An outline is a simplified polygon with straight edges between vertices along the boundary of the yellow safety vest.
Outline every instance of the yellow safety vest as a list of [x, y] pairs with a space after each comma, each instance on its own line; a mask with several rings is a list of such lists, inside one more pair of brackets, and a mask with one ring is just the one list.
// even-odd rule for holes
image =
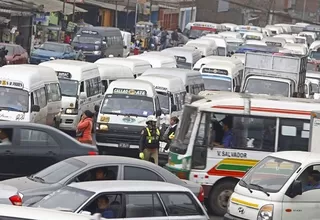
[[153, 143], [152, 142], [152, 141], [157, 140], [159, 140], [160, 134], [160, 132], [158, 128], [157, 127], [156, 134], [158, 136], [154, 137], [153, 137], [151, 133], [149, 128], [146, 128], [148, 135], [146, 138], [147, 138], [149, 144]]
[[168, 138], [171, 140], [174, 139], [175, 135], [175, 132], [172, 132], [169, 136]]

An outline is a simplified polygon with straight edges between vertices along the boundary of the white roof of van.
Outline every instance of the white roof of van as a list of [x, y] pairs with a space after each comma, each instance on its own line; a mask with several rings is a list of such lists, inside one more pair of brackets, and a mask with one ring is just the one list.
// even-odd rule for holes
[[28, 64], [22, 64], [18, 65], [6, 65], [0, 68], [0, 79], [5, 79], [15, 81], [19, 81], [23, 83], [24, 85], [24, 89], [29, 90], [32, 86], [36, 86], [41, 84], [42, 83], [50, 81], [50, 82], [55, 81], [59, 82], [58, 81], [57, 75], [53, 69], [48, 67]]
[[268, 37], [266, 37], [261, 40], [264, 42], [276, 42], [284, 44], [286, 43], [285, 39], [283, 38]]
[[94, 220], [93, 216], [82, 214], [66, 212], [51, 209], [47, 209], [31, 207], [22, 206], [6, 205], [2, 205], [1, 203], [0, 208], [0, 216], [4, 217], [8, 217], [14, 219], [24, 219], [45, 220], [58, 220], [56, 219], [63, 220]]
[[209, 56], [202, 58], [195, 63], [194, 68], [201, 68], [201, 66], [208, 63], [215, 62], [215, 61], [219, 63], [220, 62], [228, 63], [232, 63], [236, 65], [243, 64], [240, 60], [233, 57], [215, 56]]
[[73, 60], [69, 60], [59, 59], [57, 60], [52, 60], [40, 63], [39, 65], [41, 66], [45, 66], [53, 68], [56, 71], [63, 71], [73, 73], [71, 72], [78, 71], [84, 71], [94, 69], [98, 67], [93, 63], [81, 61]]
[[142, 66], [144, 71], [145, 70], [151, 68], [151, 66], [149, 62], [144, 60], [135, 59], [119, 58], [100, 58], [102, 59], [98, 59], [95, 63], [97, 64], [118, 65], [126, 66], [130, 68], [132, 70], [134, 74], [139, 74], [141, 73], [140, 70], [139, 71], [137, 72], [136, 70], [138, 66], [139, 68], [140, 69]]
[[155, 75], [144, 75], [137, 77], [137, 79], [142, 80], [144, 80], [152, 83], [155, 87], [156, 91], [161, 90], [160, 87], [167, 88], [168, 92], [173, 92], [171, 93], [185, 91], [185, 88], [182, 80], [181, 79], [181, 78], [173, 76], [157, 74], [153, 74]]
[[101, 79], [102, 80], [104, 80], [104, 78], [111, 80], [113, 80], [123, 78], [134, 78], [134, 75], [132, 71], [129, 67], [116, 65], [109, 65], [101, 64], [97, 64], [99, 71]]
[[220, 35], [226, 38], [232, 38], [241, 39], [241, 34], [237, 32], [227, 31], [223, 32], [219, 32], [218, 35]]
[[168, 53], [175, 56], [181, 57], [185, 57], [188, 63], [189, 62], [194, 62], [193, 60], [194, 56], [198, 56], [200, 59], [201, 55], [201, 52], [195, 48], [193, 47], [171, 47], [173, 48], [168, 48], [161, 51], [163, 53]]
[[208, 63], [203, 66], [202, 65], [202, 70], [203, 68], [216, 69], [227, 70], [230, 75], [235, 73], [233, 72], [236, 70], [236, 66], [234, 65], [230, 65], [230, 63], [221, 63], [211, 62], [209, 63]]
[[183, 69], [175, 68], [151, 68], [153, 69], [149, 69], [142, 74], [142, 76], [147, 75], [166, 75], [179, 77], [183, 82], [186, 86], [188, 77], [197, 77], [201, 78], [201, 76], [200, 72], [196, 71]]
[[152, 83], [146, 81], [134, 79], [119, 79], [110, 83], [110, 85], [109, 85], [106, 93], [110, 94], [113, 93], [113, 89], [115, 88], [128, 89], [139, 90], [143, 90], [147, 91], [147, 95], [148, 97], [152, 97], [156, 94], [155, 89]]
[[320, 72], [314, 71], [307, 71], [306, 76], [307, 78], [311, 78], [320, 79]]
[[306, 163], [309, 164], [314, 163], [318, 163], [320, 159], [320, 154], [318, 153], [307, 152], [295, 151], [289, 151], [291, 152], [285, 151], [281, 151], [283, 152], [278, 152], [270, 154], [269, 156], [276, 157], [291, 161], [297, 162], [302, 164]]
[[175, 60], [174, 56], [165, 56], [162, 52], [160, 56], [160, 51], [159, 54], [151, 53], [144, 53], [139, 55], [129, 56], [127, 59], [141, 60], [146, 61], [154, 68], [162, 67], [163, 64], [171, 64], [172, 68], [175, 68], [176, 66], [176, 58]]

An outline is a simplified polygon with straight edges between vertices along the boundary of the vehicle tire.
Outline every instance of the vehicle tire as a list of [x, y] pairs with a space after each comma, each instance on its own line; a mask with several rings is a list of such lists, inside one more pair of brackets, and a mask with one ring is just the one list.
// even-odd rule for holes
[[237, 183], [236, 181], [228, 180], [227, 181], [223, 181], [214, 186], [209, 196], [209, 208], [211, 212], [219, 216], [223, 216], [226, 214], [227, 210], [227, 205], [229, 198], [233, 192], [235, 187]]

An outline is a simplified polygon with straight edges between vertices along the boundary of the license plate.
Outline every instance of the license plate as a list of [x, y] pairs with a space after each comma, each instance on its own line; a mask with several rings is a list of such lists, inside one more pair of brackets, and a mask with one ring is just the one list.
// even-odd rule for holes
[[119, 148], [129, 148], [130, 146], [130, 144], [126, 143], [120, 143], [118, 144]]

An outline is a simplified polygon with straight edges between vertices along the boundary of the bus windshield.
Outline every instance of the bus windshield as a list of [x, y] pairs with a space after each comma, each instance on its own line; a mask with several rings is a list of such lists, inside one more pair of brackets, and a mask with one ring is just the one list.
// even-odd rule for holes
[[174, 140], [171, 145], [170, 150], [172, 152], [180, 154], [185, 154], [188, 146], [193, 129], [196, 117], [197, 117], [197, 108], [192, 106], [187, 106], [187, 104], [184, 108], [182, 116], [183, 120], [182, 119], [177, 130], [177, 134]]
[[20, 89], [4, 87], [0, 86], [0, 110], [16, 111], [21, 112], [28, 112], [29, 107], [29, 95], [27, 91]]
[[289, 85], [287, 82], [283, 82], [271, 80], [263, 79], [251, 79], [249, 78], [246, 85], [245, 90], [246, 93], [261, 94], [263, 94], [275, 96], [280, 96], [289, 97]]
[[231, 86], [232, 88], [231, 82], [231, 78], [227, 79], [226, 78], [226, 77], [213, 76], [211, 77], [203, 77], [204, 81], [205, 87], [206, 90], [221, 91], [230, 91], [232, 90]]
[[139, 117], [146, 117], [154, 114], [154, 105], [153, 98], [149, 97], [136, 95], [118, 94], [110, 94], [108, 95], [107, 95], [103, 102], [101, 112], [103, 114], [126, 115], [133, 115]]

